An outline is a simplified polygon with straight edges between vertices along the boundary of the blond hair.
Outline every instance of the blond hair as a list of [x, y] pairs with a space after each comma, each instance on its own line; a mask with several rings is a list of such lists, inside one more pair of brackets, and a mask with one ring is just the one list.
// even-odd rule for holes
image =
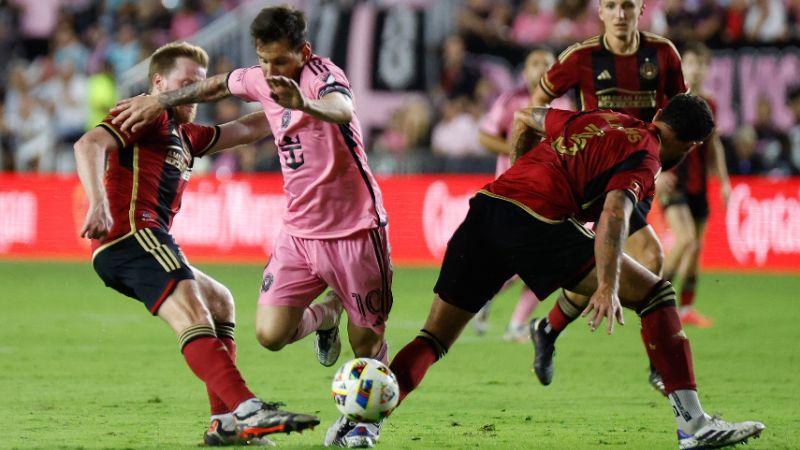
[[177, 59], [181, 57], [185, 57], [190, 59], [205, 68], [208, 68], [209, 58], [207, 52], [201, 47], [183, 41], [181, 42], [175, 42], [166, 44], [157, 49], [152, 55], [150, 60], [148, 77], [151, 81], [155, 74], [165, 75], [174, 69]]

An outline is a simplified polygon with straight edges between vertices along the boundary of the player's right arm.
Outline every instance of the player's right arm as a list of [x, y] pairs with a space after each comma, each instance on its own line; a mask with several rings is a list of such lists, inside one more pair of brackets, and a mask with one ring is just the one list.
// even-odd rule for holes
[[220, 125], [220, 136], [216, 143], [210, 148], [206, 154], [212, 154], [223, 150], [258, 141], [272, 134], [271, 130], [264, 111], [260, 110], [246, 115], [236, 120]]
[[515, 112], [512, 130], [511, 147], [511, 158], [512, 162], [521, 157], [535, 146], [546, 136], [545, 125], [548, 107], [527, 107]]
[[595, 242], [595, 256], [598, 286], [591, 298], [589, 304], [582, 315], [591, 315], [589, 323], [593, 331], [598, 327], [604, 318], [608, 318], [608, 333], [612, 334], [615, 317], [619, 324], [624, 324], [621, 304], [618, 295], [621, 262], [623, 250], [628, 233], [628, 222], [634, 206], [630, 193], [620, 189], [616, 189], [607, 193], [602, 212], [597, 223]]
[[165, 92], [158, 95], [149, 94], [120, 100], [111, 112], [117, 116], [113, 119], [113, 124], [118, 126], [123, 131], [135, 132], [144, 125], [151, 122], [167, 109], [181, 105], [216, 101], [231, 95], [227, 82], [229, 74], [225, 73], [210, 77], [177, 90]]
[[84, 238], [97, 239], [104, 237], [111, 230], [112, 220], [103, 181], [107, 151], [118, 149], [118, 144], [115, 138], [107, 131], [99, 127], [86, 132], [74, 145], [74, 149], [78, 175], [89, 203], [83, 226], [80, 231], [80, 236]]

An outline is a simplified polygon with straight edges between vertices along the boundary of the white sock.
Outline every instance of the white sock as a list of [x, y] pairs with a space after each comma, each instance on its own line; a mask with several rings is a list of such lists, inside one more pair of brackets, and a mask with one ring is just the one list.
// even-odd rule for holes
[[234, 414], [239, 417], [244, 417], [252, 413], [261, 408], [263, 403], [259, 400], [257, 398], [253, 397], [239, 404], [234, 411]]
[[696, 390], [677, 390], [669, 394], [669, 399], [672, 405], [675, 415], [678, 429], [689, 434], [693, 434], [707, 423], [707, 417], [701, 406]]
[[232, 413], [225, 413], [221, 414], [212, 415], [210, 419], [211, 423], [215, 420], [220, 420], [220, 425], [222, 429], [229, 430], [235, 428], [235, 421], [234, 417]]

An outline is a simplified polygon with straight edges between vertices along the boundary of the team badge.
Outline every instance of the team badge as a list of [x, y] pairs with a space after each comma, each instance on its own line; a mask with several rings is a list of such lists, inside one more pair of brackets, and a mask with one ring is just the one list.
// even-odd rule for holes
[[649, 58], [646, 58], [644, 62], [640, 67], [640, 75], [644, 78], [650, 80], [654, 79], [658, 74], [658, 68], [655, 64], [651, 62]]
[[273, 283], [274, 279], [274, 277], [272, 273], [266, 273], [262, 279], [261, 292], [264, 293], [268, 292], [268, 291]]
[[285, 109], [282, 115], [281, 125], [281, 129], [286, 129], [289, 125], [291, 121], [291, 116], [292, 114], [291, 109]]

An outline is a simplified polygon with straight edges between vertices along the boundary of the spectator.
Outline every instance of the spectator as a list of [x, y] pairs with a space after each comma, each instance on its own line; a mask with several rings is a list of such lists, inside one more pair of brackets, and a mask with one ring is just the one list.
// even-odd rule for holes
[[483, 155], [484, 151], [480, 145], [478, 132], [479, 124], [475, 116], [467, 112], [467, 101], [463, 97], [445, 101], [441, 107], [441, 119], [433, 128], [431, 140], [433, 153], [440, 156], [455, 157]]
[[557, 44], [566, 45], [571, 44], [577, 41], [582, 41], [592, 36], [600, 34], [600, 23], [596, 15], [596, 11], [590, 8], [591, 0], [560, 0], [556, 8], [556, 22], [554, 26], [552, 40]]
[[788, 176], [791, 172], [787, 154], [786, 135], [774, 126], [774, 122], [772, 116], [772, 108], [769, 99], [765, 97], [760, 97], [757, 103], [757, 112], [756, 119], [753, 125], [757, 138], [756, 152], [760, 156], [767, 174], [774, 176]]
[[689, 36], [691, 42], [704, 42], [710, 46], [716, 46], [721, 43], [724, 24], [724, 10], [719, 4], [719, 0], [700, 0], [698, 7], [690, 13], [691, 21], [691, 26]]
[[735, 44], [741, 42], [744, 38], [744, 26], [748, 5], [748, 0], [731, 0], [725, 14], [725, 23], [722, 37], [724, 42], [730, 44]]
[[170, 29], [170, 36], [171, 40], [185, 40], [196, 33], [203, 25], [203, 18], [199, 11], [194, 7], [193, 2], [183, 1], [180, 9], [172, 18]]
[[110, 62], [106, 60], [103, 64], [102, 69], [89, 77], [87, 81], [87, 95], [86, 99], [88, 108], [87, 115], [87, 121], [85, 125], [85, 130], [91, 129], [98, 125], [117, 101], [116, 86], [113, 67]]
[[764, 169], [763, 163], [760, 157], [756, 151], [757, 147], [757, 136], [755, 130], [749, 126], [742, 126], [734, 134], [732, 138], [732, 154], [725, 157], [728, 164], [728, 171], [730, 175], [757, 175], [762, 173]]
[[38, 103], [36, 99], [27, 92], [23, 92], [19, 97], [17, 111], [6, 111], [6, 126], [13, 131], [12, 142], [16, 171], [47, 171], [52, 170], [52, 152], [54, 141], [54, 134], [50, 117], [46, 110]]
[[53, 37], [54, 59], [56, 65], [69, 64], [81, 73], [87, 73], [89, 54], [88, 49], [81, 43], [71, 25], [67, 22], [61, 22], [58, 26]]
[[137, 38], [137, 32], [131, 23], [123, 23], [118, 28], [115, 39], [110, 44], [106, 52], [106, 57], [111, 63], [115, 70], [115, 76], [118, 78], [127, 70], [131, 68], [141, 60], [141, 49], [140, 44]]
[[421, 146], [428, 132], [431, 117], [428, 105], [422, 101], [417, 100], [408, 102], [393, 112], [384, 130], [376, 140], [375, 151], [399, 158]]
[[537, 45], [550, 39], [555, 22], [555, 16], [552, 10], [543, 6], [539, 0], [527, 0], [522, 3], [513, 22], [511, 34], [515, 43], [525, 46]]
[[474, 100], [476, 96], [476, 89], [481, 78], [481, 74], [477, 63], [472, 60], [466, 52], [463, 39], [457, 35], [451, 35], [444, 40], [442, 52], [442, 65], [439, 77], [439, 87], [444, 97], [450, 99], [463, 96], [468, 98]]
[[49, 53], [49, 39], [56, 27], [61, 0], [10, 0], [11, 5], [18, 7], [20, 14], [19, 31], [25, 58], [31, 61]]
[[56, 75], [43, 84], [37, 93], [43, 103], [49, 107], [53, 125], [55, 144], [53, 157], [56, 159], [48, 166], [61, 172], [74, 171], [74, 156], [71, 145], [83, 135], [88, 116], [87, 93], [87, 78], [81, 73], [77, 73], [74, 65], [70, 60], [57, 65]]
[[752, 42], [773, 43], [779, 42], [785, 40], [787, 36], [787, 19], [785, 7], [780, 0], [755, 0], [749, 9], [745, 18], [744, 29], [747, 39]]
[[685, 9], [683, 0], [666, 0], [665, 7], [665, 15], [668, 28], [668, 38], [679, 46], [689, 41], [692, 30], [692, 15]]

